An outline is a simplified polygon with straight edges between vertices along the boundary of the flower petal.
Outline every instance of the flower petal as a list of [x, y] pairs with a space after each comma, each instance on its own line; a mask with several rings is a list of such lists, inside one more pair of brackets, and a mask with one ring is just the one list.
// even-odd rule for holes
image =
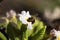
[[29, 19], [31, 16], [29, 13], [29, 11], [27, 11], [27, 14], [26, 14]]
[[23, 18], [19, 18], [20, 22], [21, 20], [23, 24], [27, 24], [27, 21]]
[[6, 13], [7, 18], [11, 17], [10, 16], [9, 12]]
[[32, 16], [30, 15], [28, 10], [27, 12], [25, 11], [23, 11], [22, 10], [21, 15], [23, 15], [23, 17], [28, 18]]
[[21, 14], [25, 16], [26, 16], [26, 11], [22, 11]]
[[12, 16], [16, 16], [16, 12], [14, 10], [10, 10], [11, 17]]
[[33, 28], [32, 29], [32, 24], [33, 23], [29, 22], [28, 23], [27, 29], [28, 29], [32, 30]]
[[14, 16], [16, 16], [16, 12], [14, 10], [10, 10], [10, 11], [6, 13], [7, 17], [8, 18]]

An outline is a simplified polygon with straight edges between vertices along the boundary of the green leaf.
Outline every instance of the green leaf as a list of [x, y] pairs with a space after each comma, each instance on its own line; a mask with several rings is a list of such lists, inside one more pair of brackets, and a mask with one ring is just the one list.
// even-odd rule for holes
[[40, 20], [37, 18], [35, 18], [35, 23], [31, 26], [34, 28], [38, 25], [39, 25]]
[[27, 33], [28, 35], [27, 29], [27, 25], [25, 25], [23, 24], [21, 28], [21, 40], [28, 40], [28, 36]]
[[0, 26], [5, 26], [6, 27], [8, 25], [9, 21], [6, 17], [2, 17], [4, 18], [0, 18]]
[[4, 35], [4, 34], [0, 32], [0, 39], [3, 40], [7, 40], [7, 39]]
[[15, 40], [22, 40], [17, 37], [15, 37]]
[[37, 35], [36, 33], [33, 37], [32, 35], [32, 40], [42, 40], [46, 30], [46, 26], [45, 25], [42, 29], [37, 32]]
[[35, 36], [33, 35], [37, 34], [38, 31], [44, 27], [44, 25], [42, 21], [39, 22], [39, 23], [34, 29], [32, 36]]
[[17, 21], [17, 29], [21, 30], [22, 22], [18, 20]]
[[28, 36], [32, 35], [31, 36], [35, 34], [36, 28], [38, 24], [39, 26], [39, 22], [40, 22], [38, 18], [35, 17], [35, 21], [33, 25], [32, 23], [33, 30], [30, 31], [30, 35]]
[[7, 33], [8, 35], [11, 40], [15, 40], [15, 39], [17, 36], [20, 40], [20, 30], [16, 29], [17, 25], [16, 27], [11, 24], [13, 23], [9, 23], [7, 27]]
[[21, 30], [21, 37], [22, 39], [20, 40], [28, 40], [28, 37], [31, 35], [32, 31], [33, 30], [27, 29], [27, 25], [24, 25], [23, 23]]

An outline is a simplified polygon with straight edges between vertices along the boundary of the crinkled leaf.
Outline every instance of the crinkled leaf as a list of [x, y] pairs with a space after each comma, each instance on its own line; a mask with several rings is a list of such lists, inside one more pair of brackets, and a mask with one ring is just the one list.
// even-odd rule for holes
[[32, 35], [32, 40], [42, 40], [46, 30], [46, 26], [45, 25], [42, 29], [37, 32], [37, 35], [36, 33], [33, 37]]
[[44, 25], [42, 21], [39, 22], [39, 23], [34, 29], [32, 36], [35, 36], [33, 35], [37, 34], [38, 31], [44, 27]]
[[16, 30], [16, 27], [11, 24], [13, 23], [9, 23], [7, 27], [7, 33], [9, 37], [11, 40], [15, 40], [15, 39], [17, 36], [20, 40], [20, 32], [17, 28]]

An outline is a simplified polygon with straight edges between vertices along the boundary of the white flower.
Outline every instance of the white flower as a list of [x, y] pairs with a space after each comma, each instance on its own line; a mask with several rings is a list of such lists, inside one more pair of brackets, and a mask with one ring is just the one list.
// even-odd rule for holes
[[7, 17], [10, 18], [8, 17], [16, 16], [16, 12], [14, 10], [10, 10], [10, 11], [6, 13]]
[[29, 22], [26, 20], [32, 16], [29, 14], [29, 11], [25, 12], [27, 11], [22, 11], [21, 14], [18, 14], [19, 17], [20, 15], [19, 20], [22, 21], [23, 24], [28, 24], [27, 27], [27, 28], [31, 30], [32, 28], [32, 22]]
[[60, 40], [60, 31], [55, 31], [56, 40]]
[[60, 40], [60, 31], [58, 31], [54, 29], [52, 30], [52, 34], [55, 34], [52, 36], [56, 36], [56, 40]]
[[22, 11], [21, 14], [17, 14], [22, 18], [27, 19], [31, 17], [31, 14], [30, 16], [29, 11], [25, 12], [27, 11]]

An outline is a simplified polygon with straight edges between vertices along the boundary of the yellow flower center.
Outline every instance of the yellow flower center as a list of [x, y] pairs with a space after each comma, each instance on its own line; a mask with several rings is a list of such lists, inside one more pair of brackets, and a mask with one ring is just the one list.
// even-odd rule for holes
[[59, 35], [58, 40], [60, 40], [60, 36]]
[[28, 20], [28, 18], [24, 18], [27, 20]]

